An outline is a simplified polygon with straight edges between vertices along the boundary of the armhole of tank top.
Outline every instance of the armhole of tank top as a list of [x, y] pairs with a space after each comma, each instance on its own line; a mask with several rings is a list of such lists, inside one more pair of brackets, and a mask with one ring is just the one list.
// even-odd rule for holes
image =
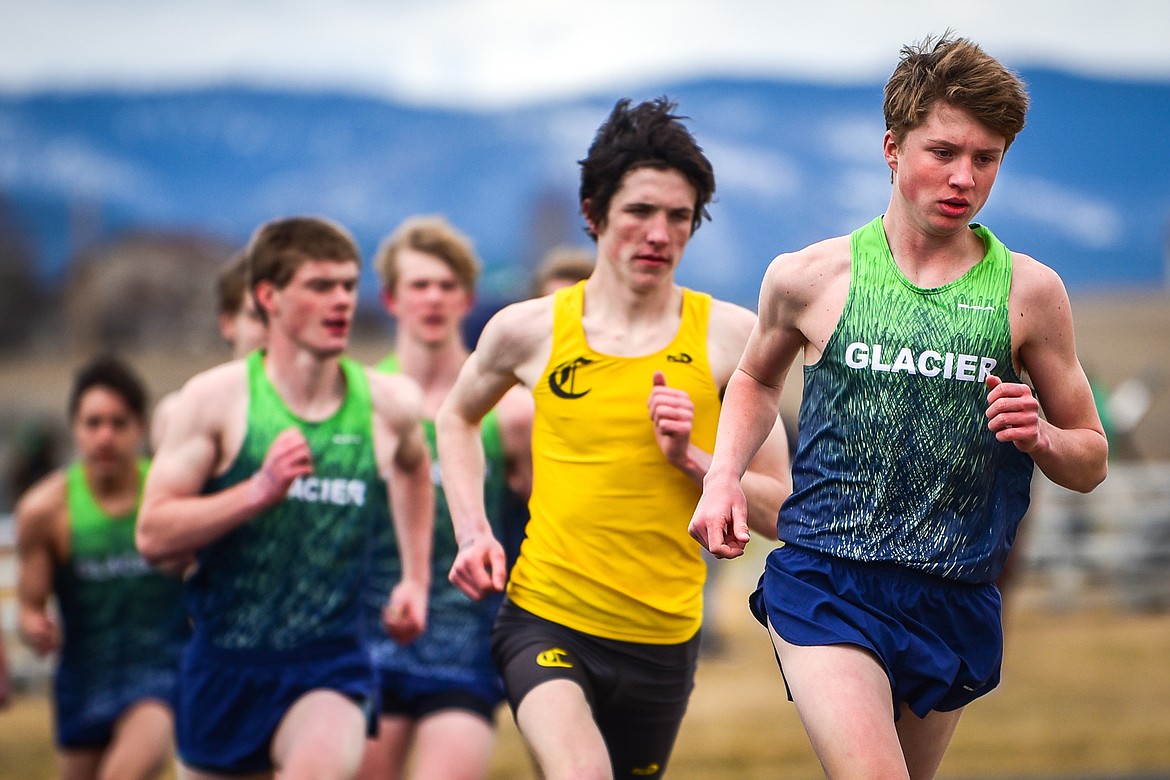
[[[214, 471], [205, 479], [201, 491], [206, 489], [207, 484], [221, 479], [231, 472], [237, 465], [245, 449], [251, 431], [253, 414], [259, 384], [264, 378], [262, 370], [262, 357], [260, 370], [254, 371], [252, 354], [261, 354], [260, 350], [256, 350], [245, 359], [245, 388], [244, 416], [241, 433], [233, 455], [222, 470]], [[221, 431], [221, 442], [223, 434]]]
[[856, 246], [859, 230], [851, 234], [849, 246], [850, 260], [849, 279], [845, 302], [831, 333], [819, 358], [814, 364], [802, 364], [802, 375], [807, 375], [817, 370], [825, 364], [826, 355], [830, 353], [837, 343], [842, 326], [850, 312], [853, 304], [857, 279]]
[[1016, 365], [1017, 351], [1012, 325], [1011, 308], [1011, 296], [1014, 279], [1015, 263], [1011, 250], [1001, 242], [984, 226], [989, 242], [994, 242], [1003, 257], [1005, 268], [1004, 312], [1001, 320], [1007, 332], [1009, 355], [1009, 365], [1014, 382], [1031, 384], [1026, 376], [1022, 366]]
[[[563, 340], [563, 329], [572, 318], [563, 317], [562, 313], [567, 314], [570, 309], [570, 297], [576, 293], [576, 289], [581, 283], [557, 289], [553, 294], [552, 307], [552, 326], [550, 336], [551, 340], [549, 354], [546, 364], [539, 376], [545, 377], [550, 375], [556, 364], [557, 345]], [[539, 380], [533, 391], [540, 385]], [[579, 294], [583, 296], [583, 291]]]
[[703, 346], [703, 358], [707, 375], [718, 398], [722, 401], [723, 394], [719, 389], [719, 384], [714, 374], [712, 364], [711, 329], [711, 319], [714, 306], [713, 296], [684, 287], [683, 292], [684, 299], [683, 306], [683, 321], [680, 325], [680, 333], [675, 337], [682, 336], [681, 330], [687, 327], [686, 320], [688, 314], [692, 312], [694, 321], [691, 327], [695, 328], [695, 342]]

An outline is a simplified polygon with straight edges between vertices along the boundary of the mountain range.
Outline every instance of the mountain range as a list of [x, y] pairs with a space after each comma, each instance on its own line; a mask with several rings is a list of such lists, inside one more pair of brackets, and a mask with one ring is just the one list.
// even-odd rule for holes
[[[853, 229], [882, 211], [889, 198], [889, 172], [882, 157], [881, 84], [829, 86], [777, 80], [698, 79], [625, 92], [490, 110], [436, 110], [364, 95], [226, 86], [159, 92], [87, 91], [0, 95], [0, 196], [7, 224], [30, 249], [38, 278], [45, 286], [60, 282], [80, 249], [129, 231], [190, 231], [242, 245], [257, 225], [276, 216], [303, 213], [326, 215], [348, 226], [367, 255], [400, 220], [415, 213], [442, 213], [473, 239], [485, 265], [485, 296], [501, 300], [518, 297], [541, 253], [556, 243], [589, 245], [576, 214], [578, 167], [598, 126], [618, 98], [669, 95], [714, 164], [718, 184], [711, 217], [694, 236], [679, 274], [682, 282], [753, 308], [763, 270], [774, 255]], [[1167, 284], [1167, 241], [1170, 216], [1170, 83], [1090, 79], [1055, 70], [1023, 72], [1033, 100], [1027, 126], [1009, 151], [991, 199], [979, 217], [1009, 246], [1055, 267], [1073, 292], [1115, 288], [1164, 288]], [[373, 300], [373, 274], [363, 277], [363, 300]]]

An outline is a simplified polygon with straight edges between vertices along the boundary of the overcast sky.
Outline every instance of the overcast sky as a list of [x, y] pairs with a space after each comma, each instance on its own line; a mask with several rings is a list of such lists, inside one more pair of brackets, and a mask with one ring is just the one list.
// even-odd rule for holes
[[349, 89], [434, 105], [499, 105], [696, 75], [774, 76], [843, 82], [881, 82], [889, 75], [901, 45], [952, 28], [1015, 68], [1054, 66], [1085, 75], [1170, 81], [1170, 3], [1165, 0], [975, 0], [960, 4], [909, 0], [539, 0], [21, 0], [0, 0], [0, 90], [17, 91], [65, 88], [186, 86], [228, 82]]

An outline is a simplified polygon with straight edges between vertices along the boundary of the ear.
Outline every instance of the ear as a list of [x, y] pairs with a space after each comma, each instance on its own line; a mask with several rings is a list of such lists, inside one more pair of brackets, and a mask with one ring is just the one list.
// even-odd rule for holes
[[390, 290], [384, 288], [380, 290], [379, 297], [385, 311], [392, 316], [397, 316], [396, 303], [396, 298]]
[[597, 236], [600, 232], [599, 228], [602, 227], [593, 222], [590, 216], [591, 199], [586, 198], [581, 203], [581, 214], [585, 221], [587, 227], [589, 231], [593, 236]]
[[899, 148], [892, 131], [887, 130], [883, 138], [883, 152], [888, 166], [893, 172], [897, 173]]
[[222, 338], [230, 344], [234, 344], [236, 337], [235, 318], [230, 314], [223, 312], [218, 315], [218, 327]]
[[277, 291], [275, 286], [270, 280], [262, 280], [257, 282], [253, 289], [253, 294], [257, 307], [266, 315], [267, 319], [271, 320], [274, 304], [274, 297]]
[[466, 318], [473, 311], [476, 301], [476, 293], [469, 291], [464, 291], [466, 292], [464, 305], [461, 314], [462, 317]]

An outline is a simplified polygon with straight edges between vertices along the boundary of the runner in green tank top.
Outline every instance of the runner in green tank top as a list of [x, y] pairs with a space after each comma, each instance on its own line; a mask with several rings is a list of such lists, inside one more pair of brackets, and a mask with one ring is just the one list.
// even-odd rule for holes
[[405, 377], [381, 376], [344, 358], [356, 305], [360, 256], [353, 240], [340, 226], [313, 216], [273, 220], [257, 230], [247, 250], [252, 295], [269, 326], [265, 351], [202, 372], [183, 386], [148, 477], [136, 541], [146, 559], [196, 568], [187, 581], [196, 618], [195, 633], [182, 661], [176, 728], [180, 764], [206, 778], [297, 771], [325, 778], [350, 778], [358, 769], [376, 694], [361, 610], [372, 526], [391, 509], [402, 559], [402, 576], [388, 596], [384, 617], [388, 633], [401, 643], [413, 640], [425, 629], [433, 507], [429, 459], [420, 424], [421, 398], [417, 385]]
[[[18, 587], [21, 635], [38, 654], [59, 651], [53, 689], [55, 732], [63, 776], [74, 778], [118, 777], [139, 780], [161, 776], [173, 751], [173, 708], [180, 651], [189, 634], [180, 580], [152, 569], [134, 547], [135, 523], [148, 462], [139, 458], [145, 434], [146, 392], [130, 367], [115, 359], [100, 358], [83, 367], [77, 374], [69, 404], [70, 422], [80, 460], [39, 480], [20, 500], [16, 509], [19, 564]], [[56, 597], [60, 623], [49, 606], [49, 595]]]
[[[471, 600], [452, 585], [447, 575], [458, 551], [437, 465], [433, 466], [436, 506], [429, 617], [426, 631], [410, 645], [399, 645], [379, 630], [377, 592], [397, 577], [397, 540], [388, 528], [376, 536], [372, 583], [374, 596], [367, 611], [371, 627], [370, 650], [381, 679], [381, 715], [378, 736], [368, 744], [360, 777], [373, 780], [402, 776], [410, 754], [412, 778], [477, 777], [486, 774], [494, 738], [494, 712], [503, 698], [502, 684], [490, 653], [491, 630], [501, 599]], [[395, 322], [394, 351], [378, 364], [378, 371], [405, 374], [419, 383], [423, 392], [424, 426], [433, 459], [435, 452], [434, 416], [468, 354], [461, 328], [472, 305], [479, 265], [470, 241], [440, 217], [414, 217], [404, 222], [380, 246], [375, 264], [383, 283], [382, 300]], [[517, 389], [486, 416], [481, 434], [487, 467], [484, 489], [494, 530], [507, 541], [513, 560], [524, 532], [530, 465], [531, 398]]]
[[789, 366], [803, 349], [805, 381], [791, 496], [778, 516], [783, 547], [771, 552], [751, 607], [769, 631], [789, 692], [828, 777], [934, 777], [965, 706], [997, 685], [1003, 645], [998, 577], [1027, 504], [1033, 464], [1063, 487], [1089, 492], [1106, 476], [1107, 444], [1087, 380], [1077, 358], [1068, 295], [1057, 273], [1030, 257], [1009, 251], [974, 219], [986, 202], [1008, 148], [1024, 124], [1029, 99], [1019, 78], [969, 40], [944, 38], [905, 47], [885, 90], [884, 154], [893, 185], [886, 213], [850, 235], [829, 239], [773, 260], [762, 284], [758, 323], [727, 393], [714, 456], [691, 531], [719, 556], [738, 553], [723, 542], [728, 516], [744, 503], [739, 480], [774, 416]]

